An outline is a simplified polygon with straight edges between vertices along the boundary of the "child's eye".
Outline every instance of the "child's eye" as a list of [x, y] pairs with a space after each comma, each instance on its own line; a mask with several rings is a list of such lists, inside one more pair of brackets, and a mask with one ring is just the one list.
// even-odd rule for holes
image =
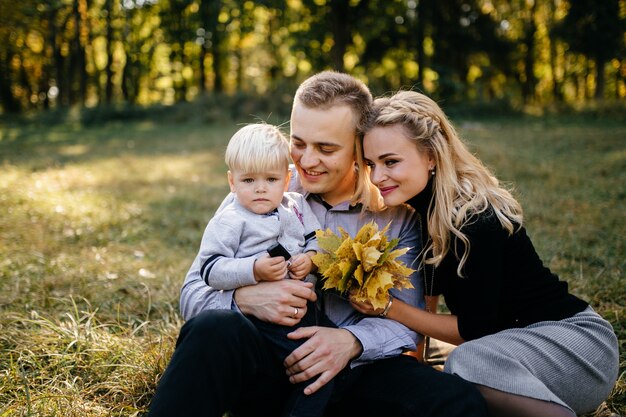
[[271, 183], [278, 181], [278, 178], [271, 177], [266, 180]]
[[255, 181], [251, 178], [245, 178], [241, 180], [243, 181], [242, 182], [249, 184], [254, 182]]

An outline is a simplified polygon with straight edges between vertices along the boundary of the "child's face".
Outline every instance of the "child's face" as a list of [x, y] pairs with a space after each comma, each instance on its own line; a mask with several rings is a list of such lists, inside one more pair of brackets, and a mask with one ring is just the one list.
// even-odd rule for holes
[[266, 171], [262, 173], [246, 173], [235, 170], [228, 172], [228, 176], [231, 192], [235, 193], [240, 204], [248, 210], [257, 214], [264, 214], [273, 210], [278, 207], [288, 186], [289, 172], [287, 169], [276, 169]]

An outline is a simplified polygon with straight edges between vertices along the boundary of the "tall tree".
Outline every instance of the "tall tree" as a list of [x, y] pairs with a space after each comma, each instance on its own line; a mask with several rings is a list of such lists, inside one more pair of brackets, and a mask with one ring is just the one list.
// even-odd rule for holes
[[85, 52], [86, 40], [88, 39], [86, 21], [88, 4], [86, 0], [73, 0], [72, 5], [72, 11], [74, 34], [71, 45], [70, 66], [72, 76], [78, 74], [78, 87], [70, 86], [72, 94], [70, 102], [79, 102], [84, 105], [86, 98], [87, 72], [86, 69], [86, 57]]
[[537, 8], [538, 0], [522, 0], [523, 22], [524, 32], [522, 42], [525, 48], [524, 63], [524, 69], [523, 73], [524, 77], [522, 84], [522, 95], [525, 103], [533, 101], [535, 94], [535, 87], [537, 83], [535, 72], [535, 39], [537, 31], [536, 16], [535, 16]]
[[583, 54], [593, 60], [595, 64], [595, 78], [596, 82], [595, 99], [603, 99], [605, 83], [605, 64], [617, 55], [624, 42], [625, 22], [620, 17], [620, 9], [619, 0], [604, 0], [600, 1], [590, 0], [570, 0], [570, 8], [564, 20], [555, 29], [555, 34], [560, 37], [568, 43], [572, 51]]
[[113, 0], [105, 0], [104, 9], [105, 17], [105, 26], [106, 50], [107, 60], [105, 70], [106, 77], [105, 86], [105, 101], [108, 105], [112, 102], [113, 92], [113, 74], [114, 40], [114, 33], [113, 22], [115, 10], [114, 6], [116, 2]]

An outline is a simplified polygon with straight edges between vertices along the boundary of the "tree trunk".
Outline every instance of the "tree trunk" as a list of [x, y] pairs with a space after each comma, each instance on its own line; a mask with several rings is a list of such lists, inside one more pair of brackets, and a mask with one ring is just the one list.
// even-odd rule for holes
[[199, 85], [200, 93], [203, 94], [206, 92], [206, 69], [205, 62], [207, 55], [207, 51], [206, 44], [207, 40], [205, 39], [201, 47], [199, 59]]
[[74, 38], [72, 42], [72, 50], [70, 62], [71, 64], [70, 73], [73, 77], [76, 73], [78, 76], [78, 88], [76, 94], [74, 94], [74, 86], [70, 82], [70, 90], [72, 93], [70, 100], [72, 104], [78, 102], [82, 105], [85, 105], [86, 93], [86, 83], [87, 75], [85, 66], [86, 62], [85, 51], [84, 47], [81, 42], [83, 26], [83, 16], [86, 12], [87, 6], [85, 0], [74, 0], [72, 6], [72, 15], [74, 19]]
[[217, 30], [213, 32], [211, 49], [212, 55], [212, 68], [214, 76], [214, 84], [213, 88], [215, 93], [222, 93], [224, 88], [223, 87], [223, 81], [221, 68], [222, 64], [222, 59], [221, 54], [219, 49], [219, 45], [221, 40], [221, 34]]
[[[553, 99], [558, 102], [562, 102], [563, 100], [561, 81], [557, 75], [558, 71], [557, 54], [557, 39], [553, 36], [549, 36], [550, 48], [550, 65], [552, 77], [552, 85]], [[556, 6], [553, 0], [549, 2], [550, 11], [549, 14], [549, 23], [552, 28], [555, 21], [555, 12]]]
[[344, 63], [344, 57], [350, 37], [350, 31], [348, 23], [349, 5], [349, 0], [330, 0], [330, 11], [331, 29], [333, 37], [333, 44], [330, 52], [333, 68], [337, 71], [341, 72], [345, 70]]
[[0, 103], [5, 113], [18, 113], [22, 110], [19, 101], [14, 96], [11, 89], [11, 81], [9, 75], [11, 72], [9, 67], [9, 63], [13, 54], [9, 44], [7, 51], [0, 53]]
[[[114, 0], [106, 0], [105, 4], [106, 16], [106, 44], [107, 62], [105, 70], [106, 77], [105, 90], [105, 101], [108, 105], [112, 102], [113, 90], [113, 68], [112, 70], [113, 62], [113, 27], [112, 23], [113, 17], [113, 8]], [[128, 63], [128, 55], [127, 57], [127, 65]]]
[[529, 12], [530, 16], [526, 22], [526, 27], [524, 41], [526, 48], [526, 53], [524, 61], [524, 70], [525, 80], [522, 87], [524, 102], [528, 103], [534, 100], [536, 81], [534, 73], [535, 59], [535, 37], [537, 29], [535, 21], [535, 14], [537, 6], [537, 0], [534, 0]]
[[426, 0], [420, 0], [418, 3], [417, 18], [416, 16], [417, 21], [416, 44], [417, 42], [416, 48], [418, 56], [417, 64], [418, 64], [417, 82], [420, 89], [424, 90], [424, 80], [425, 58], [425, 49], [424, 45], [425, 35], [425, 28], [427, 21], [427, 7]]
[[604, 99], [605, 81], [605, 73], [604, 68], [605, 70], [606, 59], [601, 54], [596, 57], [595, 61], [596, 69], [596, 83], [595, 94], [594, 96], [595, 100], [601, 101]]

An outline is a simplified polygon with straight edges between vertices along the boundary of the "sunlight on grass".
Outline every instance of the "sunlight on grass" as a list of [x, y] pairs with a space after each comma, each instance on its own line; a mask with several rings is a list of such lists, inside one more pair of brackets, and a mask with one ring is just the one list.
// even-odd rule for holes
[[[0, 337], [3, 348], [2, 369], [0, 376], [0, 401], [3, 405], [1, 416], [21, 416], [26, 408], [29, 415], [90, 416], [132, 415], [145, 408], [155, 387], [154, 375], [162, 372], [171, 354], [171, 349], [178, 325], [171, 325], [156, 336], [138, 335], [141, 326], [98, 324], [95, 311], [78, 311], [77, 304], [67, 306], [73, 309], [56, 321], [33, 312], [27, 317], [15, 314], [3, 317], [3, 321], [12, 324]], [[16, 386], [26, 394], [24, 397], [8, 387]]]

